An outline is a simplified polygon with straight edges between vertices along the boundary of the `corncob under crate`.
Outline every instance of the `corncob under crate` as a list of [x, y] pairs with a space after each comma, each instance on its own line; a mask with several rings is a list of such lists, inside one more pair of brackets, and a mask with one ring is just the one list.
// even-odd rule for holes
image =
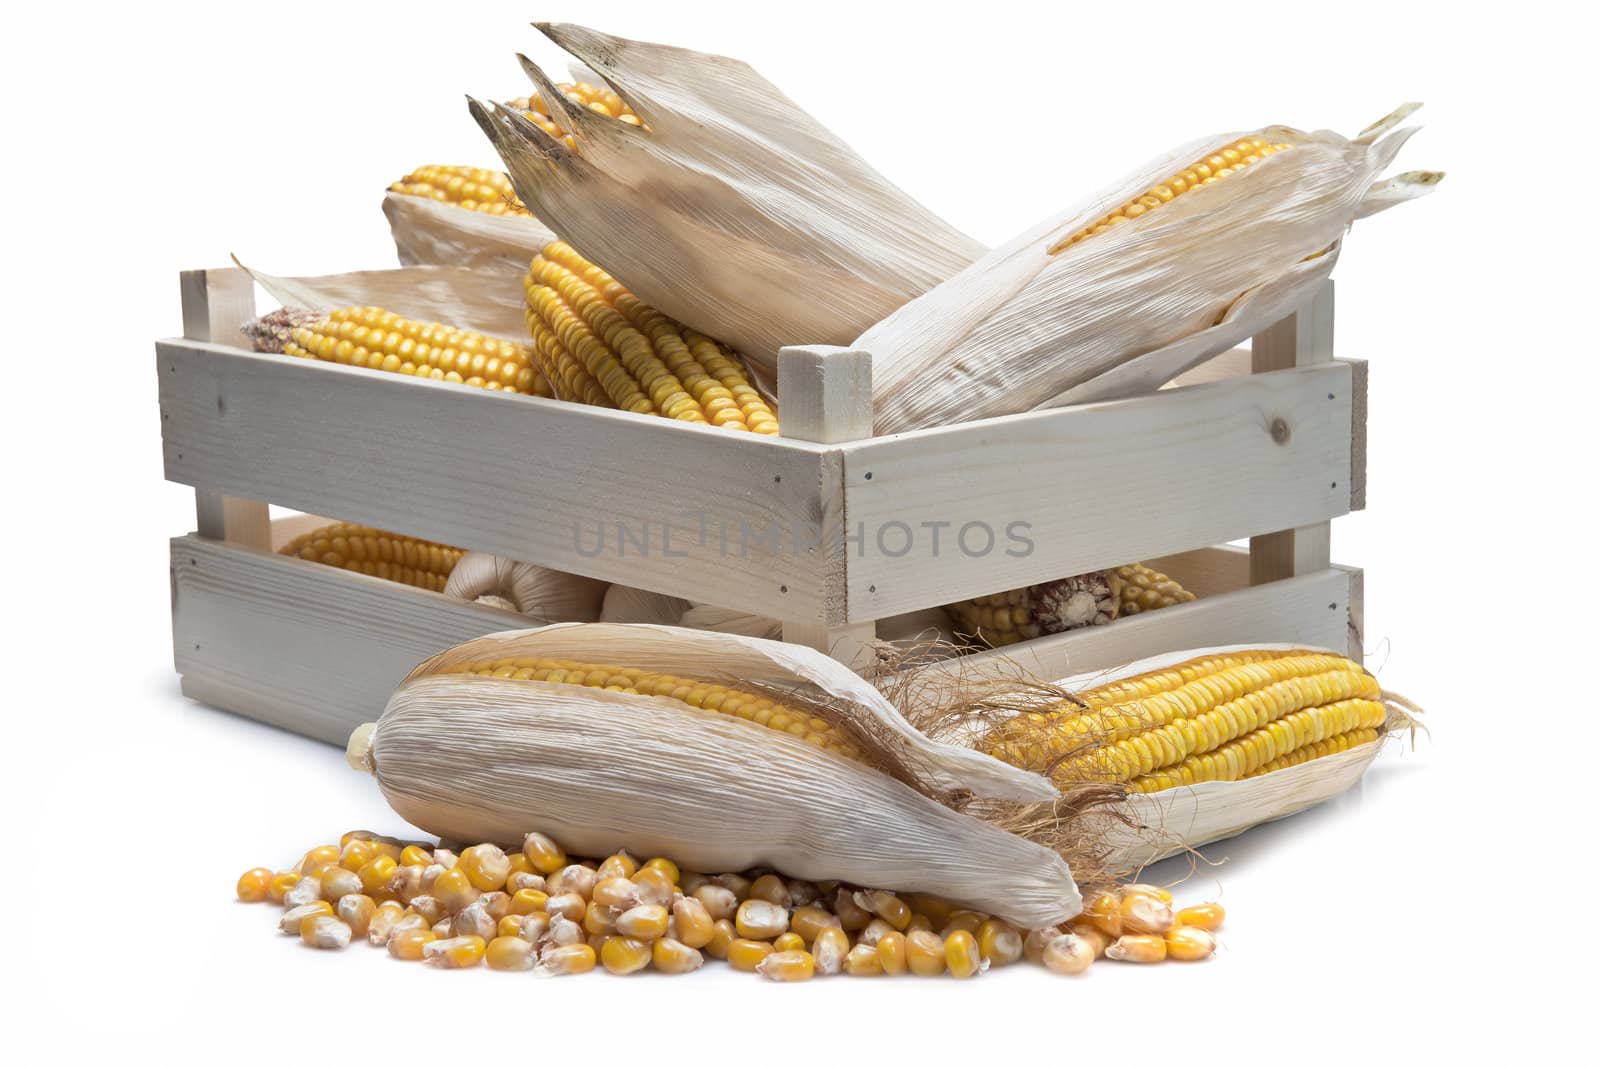
[[[396, 684], [421, 659], [467, 638], [527, 624], [513, 613], [273, 552], [317, 518], [269, 519], [267, 502], [783, 620], [785, 637], [859, 664], [878, 619], [1140, 559], [1181, 579], [1198, 600], [973, 656], [1005, 656], [1050, 679], [1173, 650], [1240, 643], [1291, 642], [1361, 652], [1362, 571], [1329, 562], [1329, 520], [1364, 505], [1366, 364], [1332, 357], [1333, 291], [1329, 282], [1306, 307], [1155, 394], [872, 438], [868, 355], [813, 345], [785, 350], [780, 360], [781, 438], [739, 434], [670, 420], [245, 350], [238, 328], [254, 315], [253, 284], [242, 270], [185, 271], [181, 279], [185, 338], [156, 343], [166, 479], [196, 488], [197, 532], [171, 540], [175, 664], [190, 698], [337, 744], [380, 712]], [[1249, 551], [1222, 544], [1249, 537]]]

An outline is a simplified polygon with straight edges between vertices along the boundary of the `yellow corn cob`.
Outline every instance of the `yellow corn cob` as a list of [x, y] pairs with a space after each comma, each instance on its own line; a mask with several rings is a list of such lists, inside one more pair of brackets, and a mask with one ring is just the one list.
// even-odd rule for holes
[[1115, 568], [1115, 573], [1120, 582], [1118, 616], [1128, 616], [1195, 600], [1195, 596], [1166, 575], [1141, 563], [1135, 563]]
[[524, 282], [527, 299], [526, 319], [534, 342], [532, 354], [542, 375], [562, 399], [765, 434], [778, 433], [777, 417], [746, 377], [737, 357], [714, 341], [685, 328], [642, 303], [604, 271], [585, 260], [563, 242], [553, 242], [533, 261]]
[[981, 641], [992, 648], [1069, 630], [1110, 622], [1118, 616], [1121, 580], [1109, 570], [1089, 573], [967, 600], [945, 606], [959, 634]]
[[824, 721], [764, 696], [706, 682], [630, 668], [557, 659], [523, 657], [464, 663], [442, 669], [439, 674], [470, 674], [573, 685], [670, 698], [697, 708], [735, 716], [802, 738], [806, 742], [856, 760], [863, 755], [843, 734]]
[[442, 591], [451, 571], [463, 554], [463, 550], [350, 523], [335, 523], [295, 537], [278, 551], [282, 554], [346, 569], [424, 589]]
[[408, 319], [376, 307], [345, 307], [320, 316], [290, 309], [265, 317], [246, 329], [260, 350], [476, 386], [490, 390], [551, 396], [550, 389], [530, 363], [530, 352], [525, 345], [435, 323]]
[[1246, 774], [1245, 778], [1251, 778], [1292, 767], [1316, 759], [1346, 751], [1378, 740], [1380, 733], [1378, 725], [1347, 731], [1301, 747], [1279, 756], [1265, 764]]
[[1215, 779], [1237, 779], [1301, 746], [1359, 728], [1381, 726], [1384, 716], [1378, 682], [1345, 656], [1305, 651], [1245, 651], [1202, 658], [1093, 689], [1049, 712], [1020, 714], [999, 727], [984, 746], [992, 755], [1021, 767], [1048, 773], [1059, 782], [1103, 781], [1129, 783], [1132, 790], [1145, 791]]
[[[635, 126], [643, 126], [638, 116], [628, 109], [620, 97], [612, 91], [583, 82], [557, 84], [570, 102]], [[556, 125], [548, 107], [538, 93], [512, 101], [509, 106], [519, 110], [549, 135], [564, 142], [568, 148], [576, 148], [574, 139]]]
[[518, 198], [508, 176], [503, 172], [467, 166], [445, 165], [428, 165], [419, 168], [389, 186], [390, 191], [427, 198], [469, 210], [494, 215], [518, 215], [527, 216], [531, 214]]
[[1261, 138], [1247, 137], [1231, 143], [1153, 186], [1143, 194], [1115, 209], [1102, 218], [1060, 241], [1048, 250], [1053, 255], [1095, 234], [1101, 233], [1116, 225], [1138, 217], [1194, 189], [1211, 184], [1270, 155], [1292, 149], [1292, 145], [1285, 143], [1270, 143]]

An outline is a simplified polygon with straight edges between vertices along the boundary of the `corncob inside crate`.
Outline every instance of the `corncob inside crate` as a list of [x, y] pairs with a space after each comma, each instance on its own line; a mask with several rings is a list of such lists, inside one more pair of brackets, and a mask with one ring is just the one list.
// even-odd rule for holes
[[1195, 596], [1166, 575], [1143, 564], [1135, 563], [953, 603], [946, 607], [960, 636], [995, 648], [1083, 627], [1107, 624], [1119, 618], [1195, 600]]
[[443, 591], [464, 550], [350, 523], [334, 523], [295, 537], [279, 549], [280, 553], [433, 591]]

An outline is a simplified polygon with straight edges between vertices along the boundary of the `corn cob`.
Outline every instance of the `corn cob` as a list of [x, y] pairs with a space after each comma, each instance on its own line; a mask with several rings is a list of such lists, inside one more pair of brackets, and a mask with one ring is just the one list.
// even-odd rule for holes
[[1270, 143], [1262, 137], [1246, 137], [1226, 145], [1181, 171], [1176, 173], [1092, 223], [1054, 244], [1048, 251], [1053, 255], [1093, 235], [1101, 233], [1116, 225], [1135, 219], [1190, 191], [1216, 182], [1266, 157], [1293, 148], [1289, 143]]
[[1166, 575], [1141, 563], [1135, 563], [1115, 568], [1115, 573], [1120, 582], [1118, 616], [1128, 616], [1195, 600], [1195, 596]]
[[861, 751], [827, 722], [766, 697], [707, 682], [636, 669], [558, 659], [521, 657], [469, 662], [448, 667], [439, 674], [471, 674], [503, 678], [584, 686], [620, 692], [670, 698], [696, 708], [732, 715], [798, 737], [808, 743], [852, 759], [861, 759]]
[[1060, 784], [1093, 781], [1124, 783], [1132, 792], [1148, 792], [1206, 781], [1231, 781], [1247, 776], [1300, 749], [1349, 732], [1382, 727], [1385, 716], [1381, 690], [1373, 677], [1344, 656], [1306, 651], [1279, 652], [1256, 650], [1205, 657], [1094, 688], [1048, 712], [1022, 714], [1002, 724], [985, 743], [986, 752], [1019, 767], [1048, 772]]
[[430, 199], [473, 211], [495, 215], [531, 215], [517, 197], [508, 177], [504, 172], [467, 166], [445, 165], [428, 165], [419, 168], [389, 186], [390, 191]]
[[251, 323], [244, 329], [259, 350], [470, 385], [491, 390], [551, 396], [550, 389], [531, 364], [526, 345], [436, 323], [408, 319], [376, 307], [344, 307], [322, 315], [289, 308]]
[[991, 647], [998, 647], [1083, 627], [1108, 623], [1119, 614], [1120, 580], [1112, 571], [1097, 571], [946, 605], [960, 635], [977, 639]]
[[607, 274], [561, 242], [552, 242], [532, 262], [524, 283], [527, 298], [526, 319], [533, 341], [532, 356], [543, 376], [561, 399], [764, 434], [778, 433], [777, 417], [746, 377], [737, 356], [711, 339], [683, 327], [645, 305]]
[[411, 538], [351, 523], [341, 522], [322, 527], [294, 538], [280, 549], [280, 553], [437, 592], [442, 591], [452, 570], [464, 551], [452, 547]]
[[[639, 117], [631, 111], [616, 93], [581, 81], [574, 83], [557, 83], [557, 87], [571, 103], [635, 126], [644, 126]], [[550, 109], [537, 92], [530, 96], [516, 99], [509, 104], [540, 127], [545, 133], [564, 142], [569, 149], [576, 149], [576, 143], [571, 134], [563, 132], [554, 122]]]
[[1279, 756], [1243, 776], [1250, 778], [1297, 766], [1310, 760], [1318, 759], [1377, 741], [1380, 735], [1377, 726], [1355, 729], [1299, 747]]
[[[288, 906], [277, 927], [319, 949], [340, 950], [362, 941], [395, 957], [453, 969], [477, 967], [550, 976], [582, 973], [599, 965], [615, 976], [653, 969], [665, 974], [687, 974], [715, 960], [773, 981], [807, 981], [818, 976], [944, 975], [971, 979], [1024, 959], [1060, 976], [1080, 974], [1100, 959], [1197, 961], [1211, 955], [1224, 910], [1210, 902], [1175, 911], [1170, 892], [1132, 884], [1097, 894], [1089, 909], [1061, 926], [1026, 930], [930, 894], [903, 894], [830, 882], [820, 884], [766, 870], [703, 875], [662, 856], [640, 862], [624, 851], [599, 859], [577, 859], [544, 833], [527, 833], [519, 850], [483, 842], [457, 852], [355, 829], [334, 843], [315, 847], [286, 869], [251, 868], [235, 884], [238, 900]], [[876, 904], [874, 912], [854, 904], [862, 899]]]

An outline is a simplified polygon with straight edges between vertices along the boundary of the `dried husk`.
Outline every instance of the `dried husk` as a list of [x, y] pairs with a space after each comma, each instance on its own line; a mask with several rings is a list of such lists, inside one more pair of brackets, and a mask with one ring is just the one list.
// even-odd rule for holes
[[[1019, 412], [1037, 407], [1108, 399], [1148, 391], [1243, 340], [1303, 304], [1334, 268], [1343, 235], [1353, 220], [1432, 190], [1440, 175], [1422, 171], [1378, 181], [1414, 128], [1387, 133], [1416, 107], [1408, 104], [1352, 140], [1327, 131], [1307, 133], [1282, 127], [1205, 138], [1180, 148], [1013, 239], [861, 334], [853, 345], [873, 353], [875, 432], [891, 433]], [[1248, 135], [1294, 145], [1209, 186], [1191, 190], [1140, 217], [1052, 253], [1058, 242], [1226, 143]]]
[[451, 265], [488, 271], [519, 280], [539, 251], [556, 237], [552, 231], [536, 219], [522, 215], [494, 215], [391, 190], [385, 194], [383, 206], [401, 265]]
[[375, 306], [408, 318], [439, 323], [524, 344], [528, 343], [521, 273], [460, 267], [431, 266], [356, 272], [317, 276], [279, 277], [249, 267], [235, 259], [236, 263], [283, 306], [322, 313], [349, 306]]
[[830, 132], [745, 64], [723, 57], [619, 38], [569, 24], [536, 24], [551, 40], [595, 70], [645, 123], [643, 130], [569, 105], [537, 65], [522, 61], [558, 126], [572, 134], [579, 148], [572, 152], [512, 109], [471, 102], [471, 110], [503, 158], [519, 196], [532, 212], [587, 258], [605, 267], [646, 304], [744, 353], [765, 379], [773, 377], [778, 348], [795, 343], [845, 343], [910, 299], [974, 261], [985, 249], [906, 196]]
[[540, 624], [560, 622], [590, 622], [599, 618], [607, 587], [604, 581], [558, 571], [538, 565], [524, 563], [482, 552], [468, 551], [454, 566], [442, 592], [447, 596], [474, 601], [490, 598]]
[[[352, 738], [351, 762], [371, 769], [390, 804], [407, 820], [430, 832], [460, 840], [516, 843], [528, 829], [543, 829], [578, 854], [601, 855], [624, 848], [641, 855], [667, 855], [696, 870], [719, 871], [768, 866], [800, 878], [831, 879], [935, 893], [1031, 927], [1060, 922], [1079, 912], [1082, 898], [1060, 853], [967, 814], [910, 785], [915, 782], [952, 795], [1036, 803], [1056, 798], [1046, 780], [964, 748], [941, 745], [918, 734], [879, 693], [841, 665], [812, 650], [754, 639], [644, 625], [587, 624], [509, 632], [464, 643], [419, 666], [399, 688], [375, 727]], [[862, 742], [883, 771], [732, 716], [692, 709], [671, 700], [558, 684], [434, 672], [450, 664], [505, 656], [541, 656], [618, 664], [781, 689], [811, 709]]]
[[676, 624], [681, 616], [690, 606], [690, 602], [684, 599], [619, 584], [612, 584], [606, 591], [598, 621], [614, 623], [637, 623]]

